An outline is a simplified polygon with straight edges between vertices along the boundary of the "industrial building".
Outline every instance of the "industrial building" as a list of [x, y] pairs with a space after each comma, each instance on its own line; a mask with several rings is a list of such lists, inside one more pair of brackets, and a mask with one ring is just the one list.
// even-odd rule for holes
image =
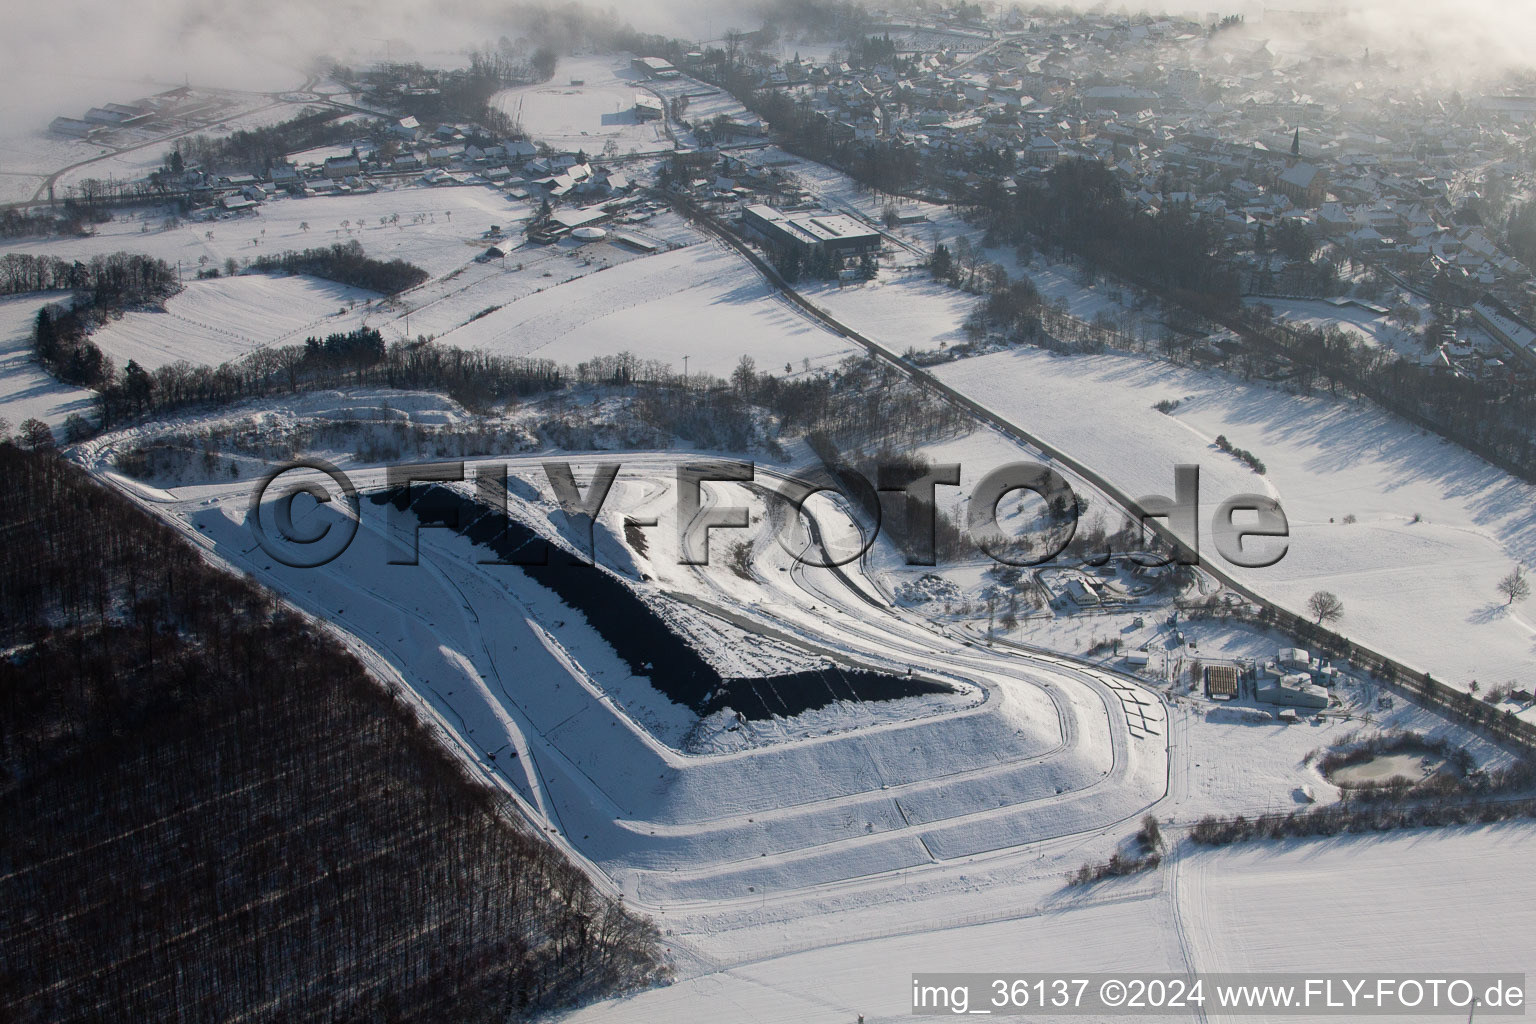
[[1301, 708], [1322, 709], [1328, 707], [1329, 697], [1325, 688], [1313, 684], [1307, 673], [1292, 673], [1276, 678], [1270, 678], [1260, 683], [1257, 692], [1258, 700], [1268, 703]]
[[663, 107], [661, 101], [656, 97], [640, 93], [636, 93], [633, 111], [637, 120], [642, 122], [663, 119]]
[[881, 234], [850, 217], [819, 210], [790, 213], [759, 204], [746, 207], [742, 212], [742, 226], [772, 248], [796, 248], [806, 253], [818, 250], [835, 257], [879, 252], [881, 242]]
[[1282, 648], [1277, 652], [1276, 661], [1282, 669], [1291, 669], [1308, 670], [1311, 665], [1311, 656], [1307, 650], [1299, 648]]
[[666, 79], [680, 77], [680, 72], [669, 62], [659, 57], [638, 57], [632, 59], [631, 65], [633, 70], [642, 74], [649, 78]]

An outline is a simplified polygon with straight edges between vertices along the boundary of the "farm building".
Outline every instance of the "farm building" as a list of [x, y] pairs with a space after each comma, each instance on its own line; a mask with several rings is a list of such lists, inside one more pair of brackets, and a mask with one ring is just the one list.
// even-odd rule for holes
[[599, 205], [579, 208], [565, 208], [554, 211], [550, 216], [552, 221], [569, 230], [594, 224], [607, 218], [610, 214]]
[[134, 116], [122, 110], [105, 107], [93, 107], [85, 113], [84, 120], [93, 124], [114, 126], [123, 124]]
[[656, 244], [638, 236], [622, 232], [616, 232], [611, 236], [613, 241], [647, 254], [656, 252], [659, 248]]
[[777, 248], [796, 248], [804, 252], [820, 250], [834, 257], [878, 252], [881, 242], [881, 234], [848, 216], [824, 211], [807, 211], [790, 214], [765, 205], [758, 204], [744, 208], [742, 215], [742, 225], [770, 246]]
[[1207, 697], [1219, 700], [1230, 700], [1238, 696], [1238, 674], [1235, 666], [1227, 665], [1210, 665], [1205, 669]]
[[81, 119], [60, 116], [54, 118], [50, 125], [50, 131], [56, 134], [77, 138], [83, 138], [96, 129], [97, 125]]

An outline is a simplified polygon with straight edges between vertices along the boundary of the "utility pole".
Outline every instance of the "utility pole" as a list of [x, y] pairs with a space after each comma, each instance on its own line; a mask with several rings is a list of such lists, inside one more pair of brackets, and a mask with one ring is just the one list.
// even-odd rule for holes
[[684, 369], [683, 379], [685, 388], [686, 388], [688, 376], [688, 362], [690, 357], [687, 355], [683, 355]]

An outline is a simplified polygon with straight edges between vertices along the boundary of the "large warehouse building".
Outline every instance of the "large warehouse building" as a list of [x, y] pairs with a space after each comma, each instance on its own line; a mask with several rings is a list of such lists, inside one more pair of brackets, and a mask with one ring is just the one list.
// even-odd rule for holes
[[659, 79], [667, 79], [680, 77], [680, 72], [669, 62], [664, 59], [656, 57], [638, 57], [631, 60], [632, 69], [648, 78]]
[[878, 252], [881, 244], [881, 234], [850, 217], [825, 211], [805, 211], [790, 213], [759, 204], [746, 207], [742, 214], [742, 225], [771, 246], [777, 248], [797, 248], [804, 252], [820, 250], [834, 257]]

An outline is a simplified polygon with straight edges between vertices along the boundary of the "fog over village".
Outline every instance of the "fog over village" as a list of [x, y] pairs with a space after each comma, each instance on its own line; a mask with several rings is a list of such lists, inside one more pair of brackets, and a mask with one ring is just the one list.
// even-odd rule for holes
[[1492, 0], [1153, 6], [650, 0], [635, 5], [67, 3], [11, 11], [0, 53], [0, 574], [1, 1017], [8, 1020], [880, 1021], [971, 1013], [1198, 1020], [1480, 1015], [1522, 1007], [1536, 874], [1536, 617], [1536, 11]]

